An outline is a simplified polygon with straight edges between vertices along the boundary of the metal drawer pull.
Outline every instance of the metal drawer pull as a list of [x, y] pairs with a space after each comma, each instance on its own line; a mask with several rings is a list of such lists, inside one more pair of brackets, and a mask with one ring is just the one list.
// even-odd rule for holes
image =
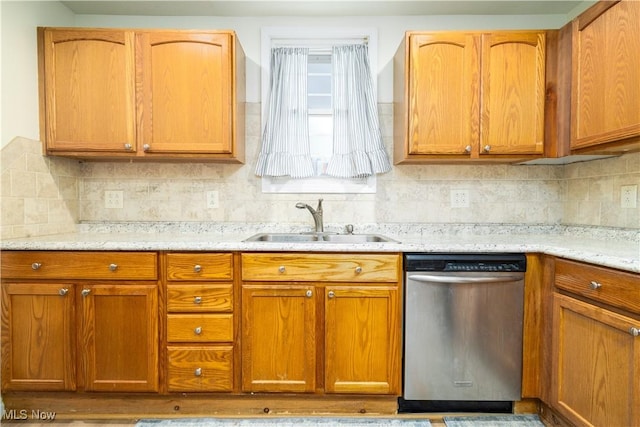
[[332, 299], [333, 298], [335, 297], [335, 292], [333, 291], [329, 291], [328, 294], [328, 298]]
[[132, 149], [132, 145], [128, 143], [125, 143], [124, 146], [125, 150], [130, 151]]
[[35, 263], [32, 263], [31, 267], [33, 270], [37, 270], [41, 268], [42, 264], [37, 262], [33, 262]]
[[640, 336], [640, 328], [632, 327], [629, 329], [629, 333], [633, 336], [636, 337]]
[[118, 265], [113, 263], [109, 265], [109, 270], [113, 272], [114, 272], [118, 269]]
[[82, 296], [85, 297], [89, 295], [91, 291], [90, 289], [83, 289], [81, 292]]
[[312, 290], [307, 290], [305, 294], [308, 298], [312, 297], [313, 293]]
[[484, 151], [488, 153], [489, 151], [490, 153], [491, 147], [490, 145], [489, 145], [485, 145], [484, 150]]
[[202, 368], [196, 368], [194, 372], [194, 376], [199, 377], [202, 375]]
[[197, 296], [195, 297], [194, 298], [194, 304], [201, 304], [202, 300], [202, 297], [198, 296]]
[[197, 265], [197, 263], [194, 267], [194, 272], [199, 273], [200, 273], [202, 269], [201, 265]]
[[151, 147], [150, 146], [149, 144], [143, 144], [143, 149], [145, 152], [149, 151]]
[[363, 267], [359, 266], [355, 268], [355, 272], [356, 274], [360, 274], [362, 272], [362, 268]]
[[468, 144], [465, 148], [465, 152], [470, 153], [472, 149], [473, 148], [469, 145]]
[[199, 326], [194, 329], [194, 333], [197, 335], [201, 335], [202, 331], [202, 327]]
[[590, 289], [595, 290], [601, 288], [602, 286], [601, 284], [595, 281], [591, 281], [589, 287], [590, 285]]
[[286, 269], [285, 268], [284, 266], [280, 266], [278, 269], [278, 270], [280, 273], [284, 273]]
[[59, 290], [59, 295], [61, 296], [65, 296], [67, 295], [69, 290], [67, 288], [63, 288]]

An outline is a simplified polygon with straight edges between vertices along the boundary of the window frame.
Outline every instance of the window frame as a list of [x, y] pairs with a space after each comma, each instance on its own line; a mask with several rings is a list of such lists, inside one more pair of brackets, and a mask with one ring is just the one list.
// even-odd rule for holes
[[[311, 49], [320, 49], [329, 48], [335, 44], [343, 44], [364, 43], [368, 45], [370, 68], [372, 72], [373, 88], [377, 94], [377, 29], [372, 27], [354, 28], [314, 27], [310, 28], [296, 27], [262, 27], [261, 32], [261, 139], [264, 129], [268, 108], [268, 100], [270, 85], [270, 72], [271, 48], [276, 47], [307, 47]], [[345, 194], [368, 194], [376, 192], [376, 175], [364, 178], [338, 178], [325, 176], [300, 179], [293, 179], [285, 177], [261, 177], [262, 193], [322, 193]]]

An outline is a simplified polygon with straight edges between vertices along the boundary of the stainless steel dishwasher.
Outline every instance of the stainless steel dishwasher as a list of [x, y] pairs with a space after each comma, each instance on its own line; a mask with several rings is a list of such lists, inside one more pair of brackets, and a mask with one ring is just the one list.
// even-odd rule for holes
[[524, 254], [467, 254], [407, 253], [404, 257], [405, 283], [404, 339], [404, 391], [398, 407], [401, 412], [460, 411], [511, 412], [513, 402], [521, 399], [523, 310], [524, 298], [524, 273], [526, 269], [526, 258]]

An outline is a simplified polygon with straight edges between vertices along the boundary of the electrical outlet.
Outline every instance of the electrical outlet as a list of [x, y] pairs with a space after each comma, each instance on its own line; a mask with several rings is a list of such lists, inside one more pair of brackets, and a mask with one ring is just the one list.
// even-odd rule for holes
[[638, 185], [626, 185], [621, 187], [621, 208], [637, 208], [637, 193]]
[[215, 209], [219, 208], [219, 195], [218, 191], [208, 191], [207, 194], [206, 206], [210, 209]]
[[469, 191], [466, 189], [452, 189], [450, 193], [451, 199], [451, 208], [464, 208], [469, 207]]
[[107, 190], [104, 194], [104, 202], [105, 208], [114, 209], [123, 209], [123, 190]]

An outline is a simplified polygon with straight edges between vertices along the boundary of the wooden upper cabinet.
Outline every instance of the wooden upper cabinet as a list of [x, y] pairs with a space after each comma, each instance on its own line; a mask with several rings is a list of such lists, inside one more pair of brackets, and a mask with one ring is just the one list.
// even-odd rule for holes
[[482, 69], [480, 131], [480, 155], [519, 155], [523, 154], [542, 155], [544, 151], [545, 72], [545, 32], [506, 32], [482, 35]]
[[418, 163], [428, 161], [462, 161], [484, 159], [495, 161], [510, 161], [538, 157], [544, 154], [544, 125], [546, 70], [546, 33], [542, 31], [512, 31], [488, 33], [460, 32], [408, 32], [394, 59], [395, 78], [394, 85], [394, 163]]
[[634, 149], [640, 149], [640, 25], [640, 2], [623, 0], [621, 1], [601, 1], [597, 3], [573, 21], [572, 62], [571, 150], [586, 151]]
[[470, 34], [433, 33], [411, 35], [409, 39], [409, 74], [408, 101], [410, 114], [408, 114], [408, 155], [446, 154], [455, 155], [466, 155], [467, 146], [470, 154], [471, 147], [478, 144], [478, 134], [477, 121], [479, 88], [479, 46], [477, 38]]
[[232, 150], [231, 132], [232, 128], [232, 65], [230, 51], [232, 47], [231, 33], [152, 32], [136, 33], [138, 83], [141, 90], [138, 98], [142, 132], [139, 136], [144, 150], [151, 154], [158, 152], [197, 153], [219, 153], [230, 154]]
[[60, 30], [44, 29], [41, 36], [44, 40], [41, 50], [44, 55], [44, 72], [40, 76], [44, 89], [44, 118], [46, 151], [52, 154], [68, 151], [103, 152], [115, 151], [126, 152], [127, 143], [135, 151], [135, 84], [133, 72], [134, 62], [134, 40], [132, 31], [73, 29]]
[[42, 129], [47, 154], [86, 158], [191, 159], [244, 162], [244, 136], [245, 68], [243, 51], [233, 31], [110, 30], [45, 28], [39, 29], [41, 42], [40, 67], [43, 120]]

